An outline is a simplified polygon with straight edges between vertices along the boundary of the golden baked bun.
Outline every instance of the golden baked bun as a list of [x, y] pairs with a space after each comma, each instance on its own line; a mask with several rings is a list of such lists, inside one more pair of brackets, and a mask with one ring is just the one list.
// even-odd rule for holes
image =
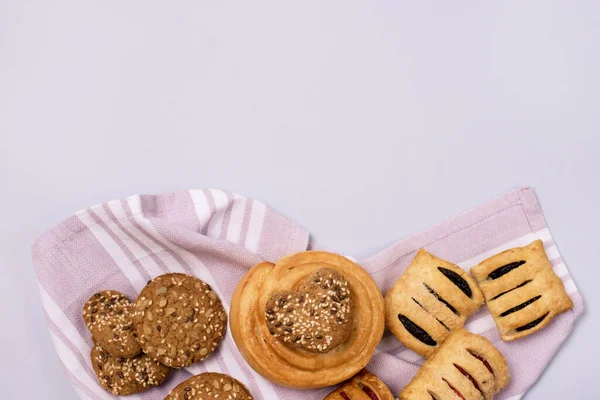
[[340, 255], [317, 251], [307, 251], [285, 257], [275, 263], [263, 262], [252, 268], [239, 283], [234, 292], [230, 310], [230, 330], [239, 350], [250, 366], [270, 381], [284, 386], [302, 389], [319, 388], [339, 383], [353, 376], [366, 366], [382, 336], [384, 328], [384, 304], [382, 295], [372, 278], [359, 265]]

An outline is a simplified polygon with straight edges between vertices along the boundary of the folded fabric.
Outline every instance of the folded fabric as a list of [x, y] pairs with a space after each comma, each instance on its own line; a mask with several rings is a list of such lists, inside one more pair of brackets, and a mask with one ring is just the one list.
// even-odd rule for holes
[[[78, 212], [39, 237], [32, 248], [33, 261], [52, 339], [64, 368], [78, 395], [83, 399], [110, 399], [115, 397], [101, 388], [92, 369], [89, 355], [93, 342], [81, 316], [82, 305], [95, 292], [106, 289], [118, 290], [134, 300], [149, 279], [168, 272], [181, 272], [197, 276], [215, 289], [227, 310], [236, 284], [250, 267], [264, 260], [274, 261], [283, 256], [309, 248], [309, 232], [262, 203], [225, 190], [205, 189], [158, 195], [138, 195], [97, 205]], [[576, 320], [583, 310], [583, 302], [551, 236], [533, 190], [524, 188], [509, 193], [425, 231], [401, 240], [373, 257], [357, 262], [373, 276], [384, 294], [404, 271], [419, 248], [424, 247], [437, 256], [467, 269], [491, 255], [512, 247], [525, 245], [536, 239], [541, 239], [554, 268], [574, 303], [573, 309], [554, 318], [546, 328], [526, 338], [508, 343], [501, 341], [490, 313], [484, 307], [467, 320], [466, 329], [484, 335], [506, 356], [511, 372], [511, 383], [496, 399], [520, 399], [537, 379], [571, 331]], [[228, 333], [216, 352], [204, 361], [175, 372], [162, 386], [126, 399], [161, 400], [174, 386], [193, 375], [208, 371], [229, 374], [245, 384], [256, 399], [322, 399], [332, 388], [304, 391], [292, 390], [272, 384], [253, 371], [245, 362]], [[386, 383], [395, 395], [413, 378], [423, 359], [405, 347], [387, 331], [368, 367]]]

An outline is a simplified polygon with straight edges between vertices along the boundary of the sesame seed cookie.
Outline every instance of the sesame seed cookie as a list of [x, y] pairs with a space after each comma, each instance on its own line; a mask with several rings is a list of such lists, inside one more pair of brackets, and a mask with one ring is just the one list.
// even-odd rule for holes
[[352, 318], [350, 294], [348, 283], [341, 273], [331, 268], [323, 268], [314, 272], [301, 282], [296, 291], [280, 291], [273, 294], [267, 302], [265, 316], [270, 333], [281, 340], [287, 345], [315, 353], [325, 353], [330, 351], [346, 341], [352, 330]]
[[136, 340], [132, 322], [132, 305], [127, 297], [117, 291], [107, 290], [96, 293], [88, 299], [83, 308], [83, 318], [94, 339], [98, 343], [114, 357], [132, 358], [141, 352], [141, 348]]
[[186, 367], [205, 358], [215, 350], [225, 333], [227, 316], [221, 302], [209, 285], [197, 278], [179, 273], [172, 273], [160, 276], [151, 281], [142, 291], [135, 302], [133, 320], [134, 328], [143, 351], [151, 357], [168, 366], [176, 368]]
[[91, 354], [92, 365], [101, 386], [113, 394], [118, 395], [127, 395], [139, 392], [144, 391], [154, 386], [160, 385], [169, 375], [170, 369], [156, 361], [145, 355], [141, 354], [133, 358], [118, 358], [111, 356], [109, 352], [97, 343], [92, 349]]
[[193, 377], [183, 382], [173, 389], [164, 400], [189, 400], [222, 399], [251, 400], [253, 399], [250, 393], [244, 385], [235, 379], [227, 375], [218, 373], [207, 372]]

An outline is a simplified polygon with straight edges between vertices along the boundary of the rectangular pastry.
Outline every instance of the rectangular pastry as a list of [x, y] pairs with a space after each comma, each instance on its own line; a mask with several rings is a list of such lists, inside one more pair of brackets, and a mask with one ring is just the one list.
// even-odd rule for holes
[[484, 295], [489, 310], [504, 341], [511, 341], [531, 334], [541, 329], [548, 324], [553, 317], [572, 308], [573, 304], [565, 289], [561, 280], [554, 272], [551, 264], [546, 254], [541, 240], [537, 240], [526, 246], [510, 249], [489, 258], [470, 269], [471, 273], [478, 282]]
[[411, 381], [402, 391], [399, 396], [399, 400], [444, 400], [449, 399], [478, 400], [482, 399], [491, 400], [498, 391], [506, 386], [510, 380], [508, 366], [502, 354], [484, 337], [470, 333], [464, 329], [458, 329], [452, 333], [443, 345], [425, 362]]
[[426, 357], [430, 356], [440, 344], [444, 342], [452, 330], [463, 326], [467, 317], [480, 307], [484, 303], [483, 295], [475, 282], [469, 274], [459, 267], [447, 261], [435, 257], [424, 249], [420, 249], [406, 270], [385, 296], [386, 323], [387, 327], [405, 346]]
[[388, 387], [376, 376], [365, 369], [363, 369], [357, 374], [338, 388], [325, 397], [323, 400], [394, 400], [394, 397]]

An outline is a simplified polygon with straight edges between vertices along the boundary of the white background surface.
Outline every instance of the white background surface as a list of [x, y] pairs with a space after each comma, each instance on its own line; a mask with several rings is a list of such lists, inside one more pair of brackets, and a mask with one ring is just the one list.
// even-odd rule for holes
[[36, 235], [73, 212], [90, 205], [136, 193], [157, 193], [185, 188], [222, 187], [263, 200], [311, 230], [321, 244], [356, 257], [368, 256], [390, 243], [522, 184], [533, 185], [540, 199], [554, 237], [586, 302], [586, 314], [527, 399], [600, 399], [598, 334], [600, 298], [598, 260], [600, 133], [600, 1], [456, 2], [350, 1], [252, 2], [58, 1], [0, 1], [0, 299], [0, 375], [2, 398], [75, 399], [49, 339], [28, 251]]

